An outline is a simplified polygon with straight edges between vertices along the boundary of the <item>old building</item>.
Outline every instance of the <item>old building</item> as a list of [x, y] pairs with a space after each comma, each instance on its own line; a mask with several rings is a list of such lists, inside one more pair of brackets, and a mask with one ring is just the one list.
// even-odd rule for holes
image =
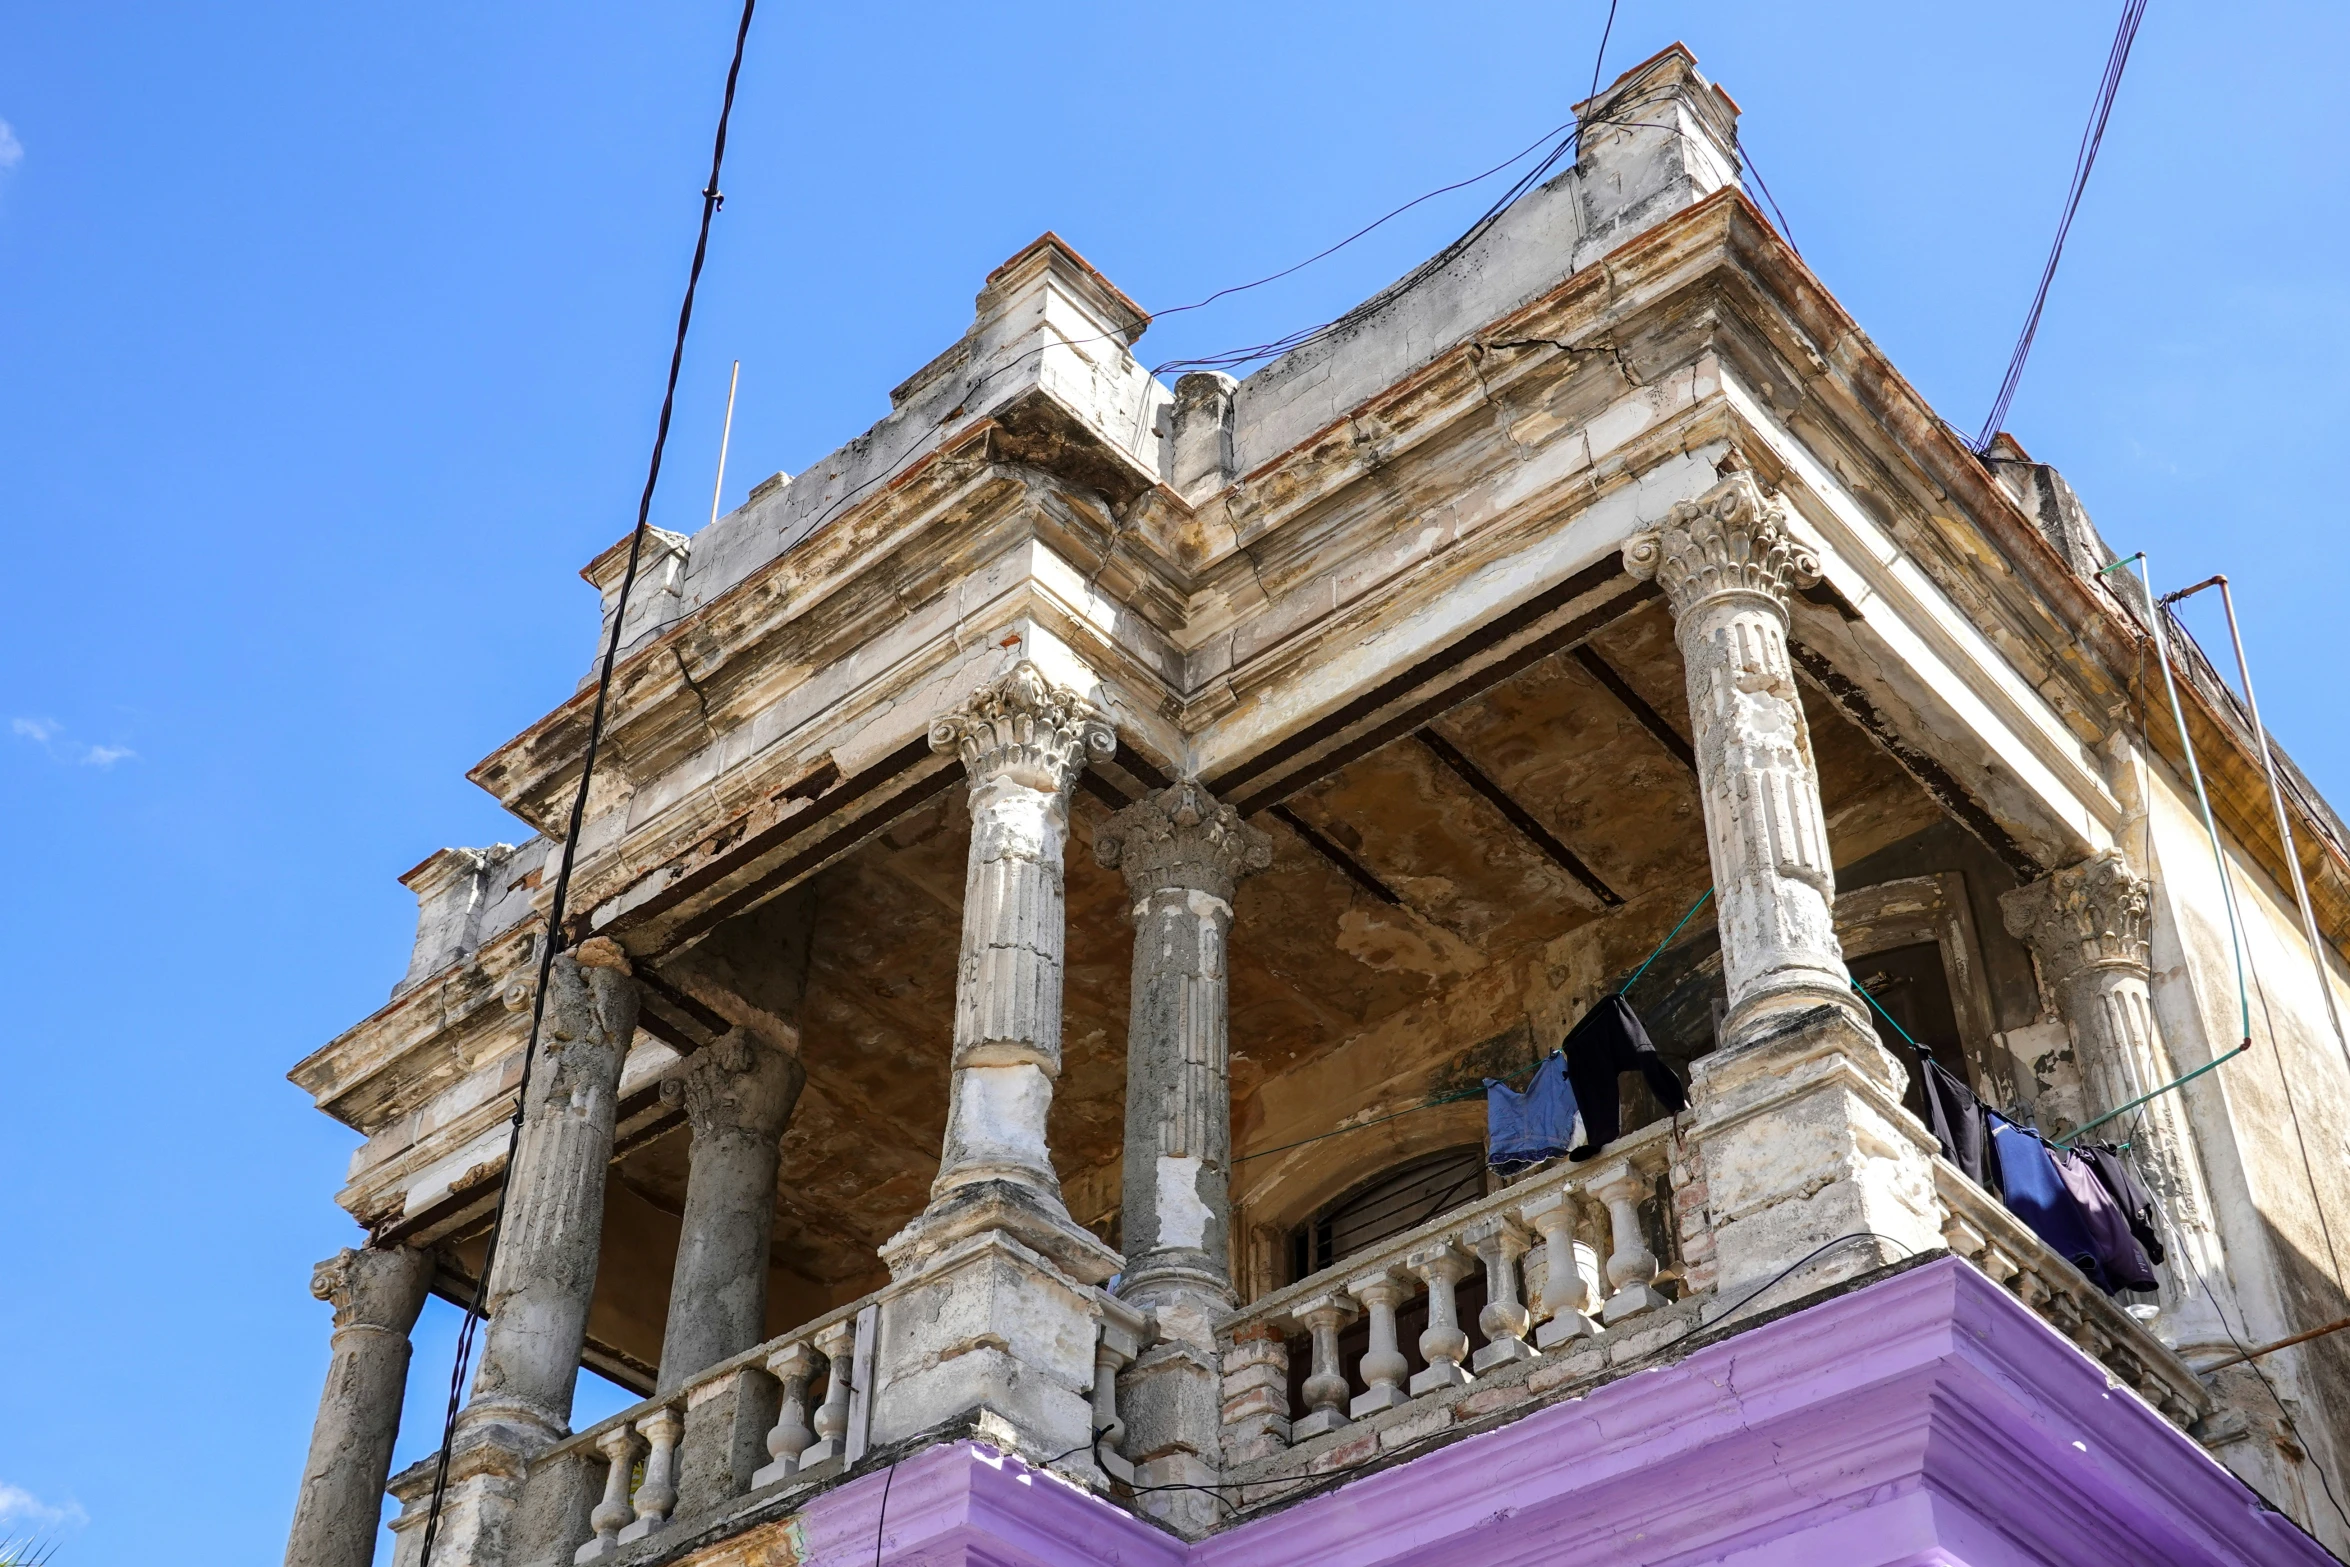
[[[288, 1562], [353, 1567], [371, 1558], [412, 1323], [427, 1291], [469, 1301], [503, 1203], [479, 1367], [452, 1446], [434, 1561], [455, 1564], [899, 1562], [2310, 1562], [2349, 1548], [2350, 1333], [2238, 1358], [2347, 1315], [2333, 1231], [2350, 1223], [2346, 833], [2287, 762], [2282, 832], [2247, 715], [2190, 643], [2169, 656], [2217, 834], [2208, 837], [2143, 597], [2060, 477], [2006, 440], [1979, 457], [1940, 422], [1739, 190], [1735, 104], [1676, 46], [1584, 104], [1579, 161], [1442, 264], [1251, 377], [1153, 378], [1131, 353], [1148, 316], [1051, 234], [987, 276], [969, 332], [898, 387], [880, 424], [692, 537], [657, 535], [633, 597], [514, 1169], [505, 1162], [554, 860], [582, 763], [593, 681], [471, 773], [537, 836], [424, 861], [415, 953], [389, 1004], [295, 1067], [293, 1080], [366, 1138], [339, 1198], [368, 1238], [318, 1270], [336, 1341]], [[2055, 1138], [2204, 1066], [2107, 1126], [2162, 1209], [2159, 1289], [2113, 1299], [1949, 1157], [1928, 1128], [1920, 1049], [1991, 1105]], [[1482, 1080], [1523, 1078], [1580, 1017], [1622, 992], [1674, 1074], [1584, 1096], [1593, 1156], [1489, 1170]], [[437, 1467], [391, 1475], [401, 1563], [417, 1560]], [[582, 1364], [645, 1396], [585, 1431], [569, 1422]], [[584, 570], [614, 612], [625, 544]], [[2294, 854], [2323, 947], [2304, 939]]]

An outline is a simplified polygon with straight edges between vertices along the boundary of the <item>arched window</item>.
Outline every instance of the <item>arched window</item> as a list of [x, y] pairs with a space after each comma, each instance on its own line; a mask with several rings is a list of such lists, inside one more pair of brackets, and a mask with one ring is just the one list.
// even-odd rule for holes
[[1312, 1216], [1291, 1234], [1291, 1279], [1301, 1279], [1484, 1194], [1484, 1150], [1482, 1144], [1470, 1144], [1422, 1156], [1377, 1175]]

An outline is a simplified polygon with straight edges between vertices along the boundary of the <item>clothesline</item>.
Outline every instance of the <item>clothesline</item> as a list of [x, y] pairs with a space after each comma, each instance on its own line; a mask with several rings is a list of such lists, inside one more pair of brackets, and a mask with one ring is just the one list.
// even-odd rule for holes
[[[1382, 1124], [1412, 1113], [1485, 1096], [1487, 1089], [1480, 1085], [1433, 1096], [1385, 1115], [1284, 1144], [1238, 1156], [1232, 1162], [1236, 1164], [1291, 1150], [1355, 1131]], [[1635, 986], [1666, 948], [1711, 897], [1715, 889], [1710, 884], [1614, 995], [1621, 998]], [[1518, 1076], [1530, 1076], [1541, 1067], [1539, 1060], [1523, 1072], [1500, 1080], [1514, 1087]]]

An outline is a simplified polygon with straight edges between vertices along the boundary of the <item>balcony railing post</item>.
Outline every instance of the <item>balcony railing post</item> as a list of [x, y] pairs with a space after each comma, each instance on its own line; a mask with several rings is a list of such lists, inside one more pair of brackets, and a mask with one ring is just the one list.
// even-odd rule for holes
[[683, 1423], [676, 1410], [665, 1405], [635, 1422], [635, 1428], [649, 1443], [642, 1480], [633, 1496], [634, 1521], [620, 1531], [618, 1542], [624, 1545], [643, 1538], [664, 1526], [677, 1501], [676, 1466], [677, 1445]]
[[1347, 1401], [1350, 1388], [1339, 1361], [1338, 1332], [1357, 1315], [1353, 1305], [1335, 1293], [1316, 1297], [1294, 1309], [1294, 1317], [1309, 1330], [1312, 1348], [1311, 1371], [1301, 1388], [1310, 1412], [1292, 1427], [1292, 1441], [1303, 1441], [1348, 1424]]
[[1468, 1356], [1468, 1339], [1458, 1322], [1455, 1286], [1468, 1271], [1469, 1263], [1452, 1240], [1444, 1240], [1409, 1254], [1405, 1265], [1428, 1285], [1429, 1323], [1417, 1342], [1426, 1367], [1412, 1377], [1408, 1388], [1414, 1396], [1441, 1388], [1466, 1386], [1474, 1379], [1462, 1364]]
[[1406, 1284], [1386, 1268], [1350, 1279], [1345, 1291], [1363, 1306], [1369, 1316], [1370, 1345], [1358, 1366], [1367, 1391], [1354, 1397], [1349, 1404], [1349, 1415], [1358, 1418], [1408, 1402], [1403, 1386], [1410, 1364], [1397, 1345], [1397, 1307], [1406, 1296]]
[[1109, 1477], [1132, 1484], [1136, 1476], [1135, 1465], [1119, 1450], [1127, 1434], [1127, 1423], [1119, 1409], [1118, 1382], [1120, 1372], [1140, 1356], [1151, 1339], [1151, 1318], [1104, 1291], [1096, 1296], [1102, 1310], [1096, 1345], [1096, 1371], [1092, 1394], [1095, 1459]]
[[1628, 1162], [1618, 1162], [1599, 1174], [1589, 1183], [1593, 1194], [1606, 1204], [1611, 1224], [1613, 1249], [1606, 1266], [1611, 1290], [1602, 1312], [1602, 1321], [1609, 1326], [1667, 1303], [1652, 1285], [1659, 1272], [1659, 1261], [1648, 1248], [1639, 1223], [1638, 1203], [1649, 1191], [1648, 1181]]
[[796, 1341], [767, 1356], [767, 1369], [781, 1385], [781, 1399], [777, 1420], [765, 1441], [771, 1461], [753, 1475], [753, 1488], [771, 1485], [797, 1472], [802, 1456], [815, 1439], [807, 1406], [808, 1389], [816, 1369], [816, 1354], [807, 1343]]
[[1535, 1350], [1525, 1342], [1532, 1315], [1521, 1301], [1519, 1260], [1530, 1249], [1530, 1240], [1524, 1229], [1505, 1214], [1490, 1214], [1464, 1230], [1463, 1240], [1476, 1251], [1484, 1270], [1487, 1298], [1477, 1323], [1489, 1342], [1475, 1353], [1471, 1369], [1480, 1374], [1511, 1362], [1534, 1358]]
[[816, 1346], [827, 1362], [827, 1381], [824, 1399], [813, 1419], [818, 1439], [801, 1453], [801, 1467], [810, 1467], [844, 1455], [848, 1427], [855, 1328], [853, 1321], [843, 1320], [828, 1325], [817, 1335]]
[[619, 1534], [635, 1517], [630, 1501], [636, 1456], [641, 1443], [635, 1428], [625, 1424], [603, 1434], [595, 1444], [609, 1464], [602, 1498], [589, 1516], [595, 1537], [577, 1550], [574, 1561], [588, 1563], [617, 1551]]
[[1599, 1333], [1590, 1316], [1594, 1306], [1589, 1285], [1579, 1265], [1574, 1231], [1578, 1203], [1573, 1189], [1562, 1186], [1541, 1193], [1519, 1206], [1518, 1216], [1542, 1235], [1545, 1271], [1540, 1299], [1544, 1318], [1534, 1340], [1538, 1349], [1547, 1350]]

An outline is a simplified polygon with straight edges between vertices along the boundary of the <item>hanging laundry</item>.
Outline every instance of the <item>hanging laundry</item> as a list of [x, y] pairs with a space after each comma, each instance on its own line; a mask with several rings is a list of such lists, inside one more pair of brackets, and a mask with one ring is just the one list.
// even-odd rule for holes
[[2045, 1142], [2033, 1131], [2021, 1128], [1995, 1112], [1985, 1111], [1998, 1163], [2004, 1204], [2058, 1254], [2074, 1264], [2101, 1289], [2111, 1292], [2081, 1206], [2065, 1183]]
[[2098, 1176], [2090, 1161], [2074, 1148], [2050, 1150], [2059, 1177], [2081, 1207], [2089, 1236], [2104, 1274], [2104, 1286], [2109, 1294], [2122, 1289], [2153, 1291], [2159, 1284], [2146, 1254], [2132, 1234], [2126, 1216]]
[[2122, 1157], [2120, 1147], [2110, 1144], [2086, 1144], [2079, 1147], [2127, 1219], [2130, 1232], [2142, 1248], [2150, 1262], [2161, 1265], [2166, 1255], [2160, 1234], [2161, 1218], [2155, 1199]]
[[1977, 1184], [1993, 1190], [1997, 1179], [1995, 1159], [1991, 1156], [1982, 1103], [1971, 1089], [1921, 1049], [1916, 1054], [1931, 1127], [1942, 1154]]
[[1554, 1052], [1538, 1066], [1527, 1088], [1521, 1093], [1500, 1080], [1485, 1078], [1488, 1114], [1488, 1164], [1496, 1167], [1528, 1164], [1558, 1157], [1586, 1141], [1586, 1131], [1563, 1054]]
[[1673, 1114], [1687, 1108], [1688, 1100], [1680, 1081], [1658, 1055], [1641, 1022], [1619, 993], [1602, 997], [1567, 1034], [1561, 1046], [1569, 1079], [1584, 1119], [1589, 1140], [1572, 1154], [1578, 1160], [1593, 1157], [1618, 1135], [1620, 1120], [1620, 1073], [1638, 1070], [1658, 1100]]

